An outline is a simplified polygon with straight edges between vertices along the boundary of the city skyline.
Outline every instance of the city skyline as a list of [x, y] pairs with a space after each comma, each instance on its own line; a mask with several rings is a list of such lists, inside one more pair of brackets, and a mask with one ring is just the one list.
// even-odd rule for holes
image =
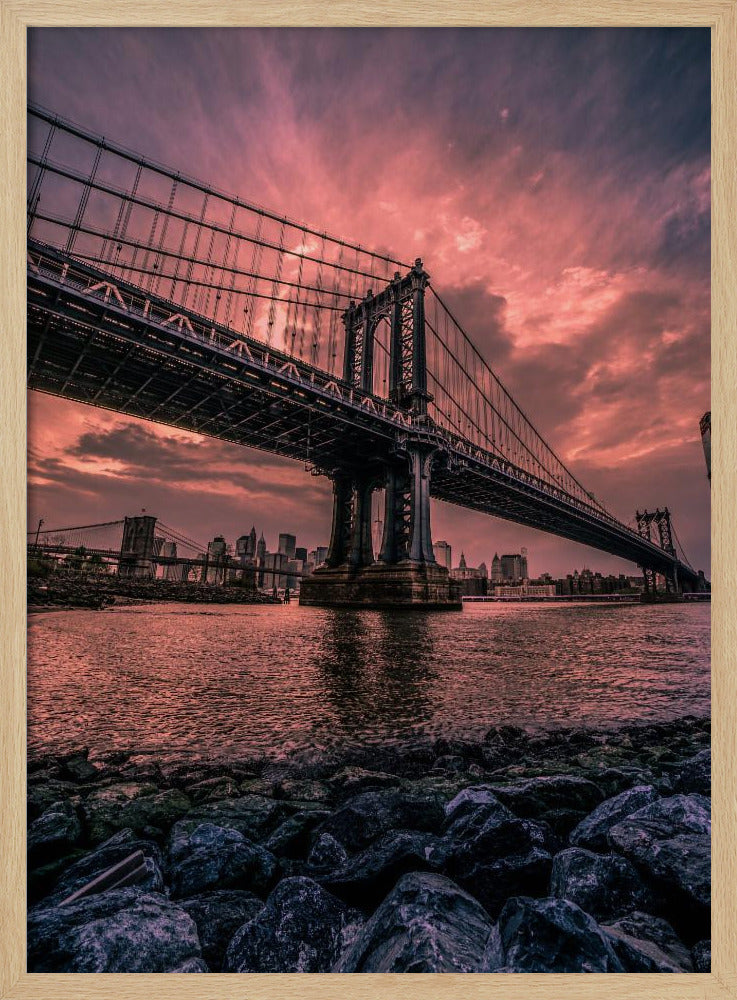
[[[637, 509], [669, 505], [689, 559], [708, 573], [709, 495], [698, 424], [709, 405], [709, 232], [708, 31], [425, 31], [364, 33], [347, 60], [341, 32], [32, 29], [29, 36], [29, 97], [155, 158], [214, 179], [218, 186], [411, 259], [418, 253], [490, 363], [573, 471], [618, 516], [629, 522]], [[29, 528], [56, 509], [62, 522], [77, 523], [100, 507], [177, 509], [176, 522], [192, 534], [236, 533], [260, 509], [273, 535], [298, 512], [311, 549], [330, 534], [330, 483], [307, 475], [300, 464], [37, 394], [29, 400]], [[433, 505], [433, 537], [452, 537], [472, 565], [489, 559], [489, 550], [530, 548], [553, 574], [584, 563], [617, 572], [633, 569], [627, 563], [566, 541], [442, 504]], [[382, 158], [364, 156], [360, 150], [375, 148], [379, 128], [397, 142], [381, 142]], [[392, 55], [381, 78], [370, 70], [381, 53]], [[547, 65], [546, 71], [530, 71], [531, 55]], [[196, 101], [182, 100], [169, 81]]]

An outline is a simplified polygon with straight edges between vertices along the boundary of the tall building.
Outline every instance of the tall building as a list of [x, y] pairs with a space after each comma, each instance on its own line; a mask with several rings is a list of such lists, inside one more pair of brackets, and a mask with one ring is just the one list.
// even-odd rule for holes
[[520, 561], [521, 571], [521, 579], [525, 580], [529, 578], [528, 566], [527, 557], [527, 548], [522, 546], [521, 551]]
[[207, 560], [208, 564], [207, 569], [206, 582], [218, 584], [224, 582], [225, 576], [225, 566], [228, 559], [227, 545], [223, 536], [216, 536], [212, 541], [208, 543], [207, 554]]
[[261, 564], [265, 558], [266, 554], [266, 545], [263, 533], [262, 531], [256, 547], [256, 556]]
[[[501, 556], [500, 562], [501, 578], [502, 582], [516, 582], [528, 579], [527, 549], [523, 548], [520, 554], [505, 554]], [[497, 582], [494, 578], [494, 564], [492, 564], [492, 581]]]
[[295, 559], [298, 561], [306, 562], [308, 558], [307, 547], [297, 547], [295, 550]]
[[256, 552], [257, 544], [255, 526], [252, 526], [250, 533], [239, 537], [236, 542], [235, 552], [238, 559], [242, 564], [252, 561], [256, 556]]
[[450, 571], [452, 567], [452, 552], [451, 547], [445, 540], [441, 540], [434, 543], [433, 548], [435, 558], [438, 564], [446, 568]]
[[711, 479], [711, 444], [710, 440], [711, 434], [711, 427], [710, 410], [703, 415], [700, 421], [700, 430], [705, 458], [708, 478]]
[[278, 548], [278, 552], [288, 557], [288, 559], [294, 559], [296, 550], [296, 536], [286, 533], [282, 533], [279, 535]]

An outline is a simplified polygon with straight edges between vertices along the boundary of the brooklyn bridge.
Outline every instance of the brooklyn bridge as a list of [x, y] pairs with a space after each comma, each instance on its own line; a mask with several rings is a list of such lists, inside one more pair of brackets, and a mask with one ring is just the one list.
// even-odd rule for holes
[[[435, 563], [431, 534], [431, 497], [531, 526], [627, 559], [641, 567], [649, 591], [659, 575], [673, 592], [698, 589], [699, 576], [679, 549], [668, 511], [637, 513], [634, 528], [620, 521], [584, 487], [533, 426], [437, 292], [422, 259], [406, 262], [290, 220], [141, 156], [35, 105], [28, 114], [28, 387], [294, 459], [333, 482], [332, 532], [326, 565], [302, 582], [300, 601], [312, 604], [458, 606], [447, 570]], [[383, 539], [373, 552], [370, 501], [375, 490], [384, 494]]]

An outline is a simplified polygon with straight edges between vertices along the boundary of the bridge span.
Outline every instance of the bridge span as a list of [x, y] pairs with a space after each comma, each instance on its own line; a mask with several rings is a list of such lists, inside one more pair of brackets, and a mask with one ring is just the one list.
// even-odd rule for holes
[[[333, 522], [327, 567], [303, 582], [304, 603], [460, 605], [446, 571], [435, 563], [430, 526], [431, 497], [544, 530], [630, 560], [643, 568], [648, 588], [662, 574], [671, 590], [696, 589], [699, 575], [676, 551], [668, 519], [638, 515], [638, 531], [622, 523], [586, 491], [525, 416], [432, 287], [421, 260], [410, 265], [284, 219], [140, 157], [40, 109], [31, 108], [29, 126], [28, 387], [298, 460], [334, 482]], [[378, 554], [371, 548], [370, 497], [377, 488], [385, 492], [384, 536]], [[67, 140], [62, 161], [52, 156], [59, 134]], [[84, 171], [68, 148], [88, 153]]]

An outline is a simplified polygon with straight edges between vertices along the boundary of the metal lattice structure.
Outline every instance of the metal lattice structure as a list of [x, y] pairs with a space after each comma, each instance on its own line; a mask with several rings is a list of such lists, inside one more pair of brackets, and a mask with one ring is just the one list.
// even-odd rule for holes
[[385, 490], [384, 534], [377, 560], [385, 565], [434, 563], [430, 530], [430, 496], [556, 533], [627, 558], [674, 581], [697, 578], [666, 538], [626, 527], [586, 490], [531, 423], [432, 286], [420, 259], [413, 265], [290, 220], [147, 159], [44, 110], [29, 108], [28, 189], [28, 325], [29, 387], [298, 459], [334, 481], [334, 512], [329, 564], [357, 569], [375, 564], [370, 525], [372, 491]]

